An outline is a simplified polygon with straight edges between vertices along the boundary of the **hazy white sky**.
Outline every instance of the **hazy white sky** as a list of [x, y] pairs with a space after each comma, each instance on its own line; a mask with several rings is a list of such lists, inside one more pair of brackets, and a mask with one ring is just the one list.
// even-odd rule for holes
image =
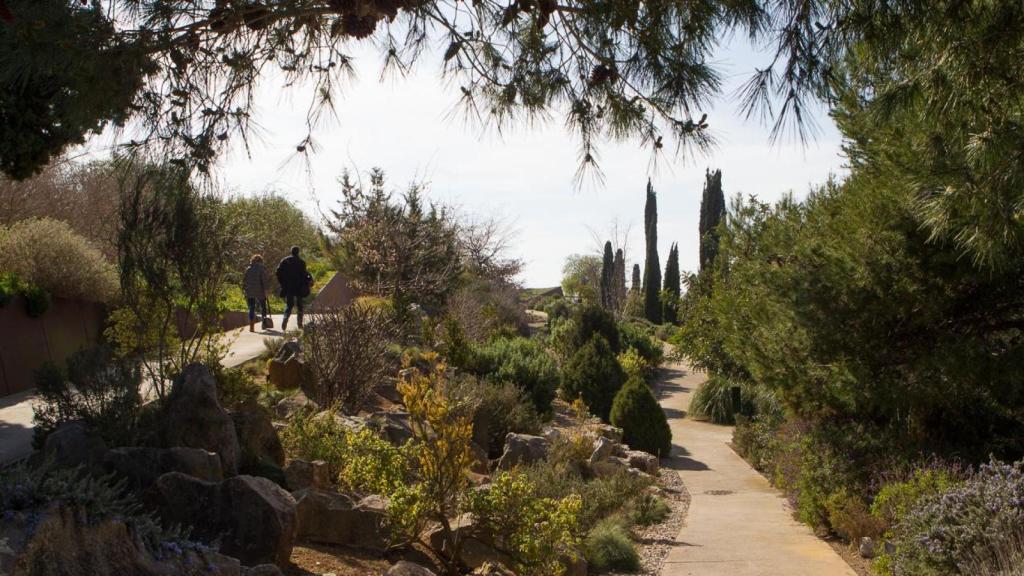
[[[645, 185], [649, 176], [659, 196], [659, 250], [663, 266], [671, 242], [679, 242], [682, 269], [695, 270], [698, 258], [697, 222], [705, 168], [721, 168], [727, 197], [739, 192], [770, 201], [791, 190], [801, 197], [810, 187], [843, 170], [839, 136], [827, 115], [818, 113], [822, 134], [807, 149], [796, 143], [769, 145], [767, 128], [742, 121], [734, 99], [723, 99], [709, 113], [708, 122], [720, 145], [705, 158], [663, 158], [652, 172], [649, 152], [634, 142], [601, 144], [600, 161], [606, 178], [604, 186], [575, 190], [573, 180], [578, 158], [578, 143], [563, 129], [560, 117], [545, 126], [521, 127], [502, 135], [482, 134], [451, 114], [459, 89], [441, 84], [437, 59], [424, 59], [411, 77], [379, 83], [379, 58], [371, 48], [355, 50], [358, 79], [338, 98], [337, 119], [314, 133], [320, 151], [311, 158], [310, 170], [294, 156], [295, 146], [303, 137], [308, 93], [298, 90], [282, 94], [276, 82], [268, 82], [258, 100], [258, 118], [263, 135], [247, 155], [237, 150], [225, 159], [222, 173], [224, 184], [240, 195], [275, 189], [316, 215], [314, 198], [326, 209], [338, 201], [337, 178], [345, 167], [365, 171], [376, 166], [384, 169], [395, 189], [403, 189], [412, 179], [430, 182], [430, 197], [458, 206], [467, 212], [505, 218], [517, 232], [514, 251], [527, 263], [521, 279], [529, 287], [558, 285], [566, 255], [597, 250], [592, 231], [608, 233], [616, 220], [621, 229], [631, 228], [629, 262], [642, 258], [642, 220]], [[718, 59], [725, 73], [726, 94], [730, 94], [766, 56], [757, 53], [740, 40], [722, 49]]]

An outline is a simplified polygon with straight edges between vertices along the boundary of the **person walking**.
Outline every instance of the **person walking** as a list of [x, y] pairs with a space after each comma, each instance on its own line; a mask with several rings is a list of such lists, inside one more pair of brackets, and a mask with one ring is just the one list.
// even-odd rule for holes
[[299, 329], [303, 328], [303, 298], [309, 296], [313, 277], [307, 272], [306, 263], [299, 256], [299, 247], [293, 245], [290, 255], [282, 259], [276, 270], [276, 276], [280, 286], [280, 294], [287, 301], [281, 329], [285, 331], [293, 308], [297, 309], [297, 320]]
[[256, 317], [257, 304], [261, 313], [261, 320], [265, 320], [267, 316], [267, 274], [262, 255], [255, 254], [251, 257], [250, 262], [243, 275], [243, 292], [247, 302], [250, 332], [254, 332]]

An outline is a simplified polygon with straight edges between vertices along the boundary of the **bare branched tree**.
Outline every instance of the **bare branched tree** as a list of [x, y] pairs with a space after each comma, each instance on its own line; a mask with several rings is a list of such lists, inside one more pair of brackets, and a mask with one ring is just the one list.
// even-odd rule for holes
[[355, 303], [348, 306], [317, 310], [313, 321], [303, 332], [304, 357], [313, 377], [313, 388], [307, 391], [320, 406], [339, 406], [350, 414], [361, 409], [374, 390], [396, 367], [388, 349], [398, 336], [397, 326], [390, 315], [378, 307]]

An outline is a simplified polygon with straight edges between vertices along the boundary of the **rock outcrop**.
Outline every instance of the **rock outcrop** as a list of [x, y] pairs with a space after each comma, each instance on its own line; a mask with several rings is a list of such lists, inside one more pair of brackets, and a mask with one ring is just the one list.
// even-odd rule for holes
[[170, 472], [177, 472], [210, 482], [220, 482], [223, 478], [221, 462], [217, 454], [198, 448], [183, 448], [123, 447], [112, 449], [105, 454], [104, 463], [106, 470], [126, 479], [130, 488], [136, 491], [143, 491], [152, 486], [161, 475]]
[[155, 488], [159, 502], [158, 511], [164, 522], [192, 527], [194, 537], [203, 542], [221, 541], [221, 552], [239, 559], [243, 565], [250, 566], [266, 563], [286, 564], [290, 556], [297, 529], [296, 505], [291, 495], [269, 480], [245, 475], [232, 477], [220, 483], [208, 482], [176, 472], [163, 474], [156, 482]]
[[161, 426], [163, 442], [168, 447], [200, 448], [217, 454], [221, 462], [222, 470], [227, 477], [237, 473], [239, 461], [239, 447], [233, 420], [218, 401], [216, 383], [208, 368], [198, 364], [193, 364], [185, 368], [176, 381], [163, 409]]
[[386, 501], [376, 496], [371, 496], [361, 499], [357, 499], [349, 495], [313, 488], [306, 488], [293, 493], [297, 504], [299, 538], [313, 542], [327, 544], [342, 545], [379, 552], [386, 550], [389, 544], [385, 523]]
[[509, 433], [506, 437], [504, 451], [496, 467], [501, 470], [508, 470], [516, 466], [530, 464], [546, 458], [550, 444], [546, 438], [539, 436], [534, 436], [525, 434]]
[[330, 489], [332, 482], [329, 468], [326, 462], [321, 460], [310, 462], [298, 459], [294, 459], [289, 462], [284, 471], [288, 489], [293, 492], [306, 488]]

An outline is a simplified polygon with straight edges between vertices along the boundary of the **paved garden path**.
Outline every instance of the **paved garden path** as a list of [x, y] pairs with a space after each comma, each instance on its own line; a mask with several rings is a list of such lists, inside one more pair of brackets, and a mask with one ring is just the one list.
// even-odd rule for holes
[[730, 448], [732, 428], [696, 421], [686, 416], [692, 394], [706, 378], [704, 374], [691, 372], [684, 365], [668, 365], [667, 376], [661, 388], [661, 403], [669, 419], [673, 435], [673, 454], [668, 466], [678, 470], [692, 498], [685, 524], [667, 558], [660, 576], [857, 576], [854, 572], [830, 546], [815, 536], [808, 527], [795, 520], [785, 498]]
[[[30, 390], [0, 398], [0, 466], [31, 454], [33, 406], [35, 399], [34, 390]], [[284, 335], [280, 328], [283, 316], [274, 314], [275, 329], [268, 331], [249, 332], [247, 327], [227, 332], [223, 337], [228, 347], [228, 351], [221, 363], [228, 367], [238, 366], [261, 355], [265, 351], [264, 338], [273, 336], [280, 337]], [[290, 320], [295, 329], [295, 317]]]

